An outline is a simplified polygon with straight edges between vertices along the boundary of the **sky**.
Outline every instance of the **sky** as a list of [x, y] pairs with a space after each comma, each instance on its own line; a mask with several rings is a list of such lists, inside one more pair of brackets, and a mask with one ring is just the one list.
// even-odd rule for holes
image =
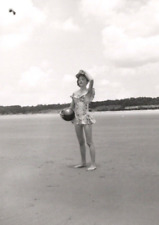
[[[71, 102], [70, 95], [78, 89], [75, 76], [81, 68], [85, 70], [93, 76], [96, 93], [94, 101], [98, 101], [128, 98], [133, 97], [159, 97], [159, 0], [153, 0], [57, 0], [0, 0], [0, 105], [16, 105], [27, 106], [42, 104], [59, 104]], [[16, 13], [9, 12], [9, 9], [13, 9]]]

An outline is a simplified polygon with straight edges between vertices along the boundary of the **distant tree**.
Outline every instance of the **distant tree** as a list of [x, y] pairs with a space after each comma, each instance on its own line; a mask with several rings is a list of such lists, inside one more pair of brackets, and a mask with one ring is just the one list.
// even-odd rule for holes
[[[140, 108], [146, 109], [145, 105], [146, 106], [149, 106], [149, 109], [151, 107], [152, 109], [156, 107], [152, 107], [154, 105], [159, 106], [159, 97], [154, 98], [148, 97], [139, 97], [137, 98], [131, 98], [121, 99], [111, 100], [101, 101], [91, 102], [90, 105], [90, 110], [96, 110], [100, 111], [111, 110], [124, 110], [126, 106], [127, 107], [140, 106]], [[10, 114], [17, 114], [21, 113], [25, 114], [30, 113], [39, 113], [44, 112], [50, 110], [61, 110], [61, 109], [69, 107], [70, 104], [69, 103], [65, 103], [63, 104], [54, 104], [44, 105], [40, 104], [36, 106], [24, 106], [22, 107], [18, 105], [6, 106], [0, 106], [0, 113], [1, 115]]]

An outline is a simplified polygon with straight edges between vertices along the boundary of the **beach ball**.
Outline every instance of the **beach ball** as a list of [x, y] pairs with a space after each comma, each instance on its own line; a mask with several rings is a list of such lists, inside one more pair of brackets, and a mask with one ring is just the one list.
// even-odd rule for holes
[[63, 109], [60, 113], [61, 118], [65, 120], [66, 121], [70, 121], [74, 119], [75, 118], [75, 114], [74, 111], [70, 108], [65, 108], [67, 109]]

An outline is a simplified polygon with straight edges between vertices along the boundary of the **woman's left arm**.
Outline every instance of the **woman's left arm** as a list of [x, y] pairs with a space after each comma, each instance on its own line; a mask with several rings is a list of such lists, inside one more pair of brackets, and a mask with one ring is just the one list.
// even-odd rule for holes
[[93, 87], [94, 83], [94, 79], [93, 78], [89, 73], [85, 72], [85, 76], [86, 76], [89, 82], [88, 91], [88, 95], [92, 95]]

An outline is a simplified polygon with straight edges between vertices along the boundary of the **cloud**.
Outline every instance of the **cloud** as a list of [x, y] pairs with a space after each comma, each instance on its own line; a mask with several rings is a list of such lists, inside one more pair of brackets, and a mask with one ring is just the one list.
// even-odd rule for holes
[[[39, 9], [34, 6], [32, 2], [32, 0], [27, 0], [23, 1], [19, 0], [6, 0], [1, 4], [0, 11], [0, 25], [2, 36], [1, 34], [0, 42], [0, 46], [4, 49], [9, 48], [16, 47], [29, 39], [36, 26], [44, 22], [46, 18], [45, 14]], [[14, 9], [16, 11], [16, 15], [11, 14], [13, 13], [8, 13], [10, 8]]]
[[0, 44], [1, 48], [5, 49], [12, 48], [18, 46], [29, 39], [30, 35], [30, 33], [16, 33], [12, 34], [2, 35], [0, 38]]
[[33, 66], [26, 71], [22, 73], [19, 83], [21, 87], [28, 90], [29, 89], [34, 89], [34, 91], [37, 90], [39, 91], [46, 88], [48, 85], [50, 81], [50, 75], [47, 73], [48, 72], [43, 70], [39, 67]]
[[[17, 23], [17, 25], [24, 21], [26, 22], [31, 20], [33, 24], [38, 23], [40, 23], [44, 21], [45, 17], [44, 13], [39, 9], [34, 6], [32, 0], [27, 0], [23, 1], [19, 0], [6, 0], [1, 4], [0, 13], [0, 26], [5, 26], [12, 25], [16, 23]], [[16, 11], [16, 15], [14, 16], [10, 13], [9, 12], [10, 7]]]
[[77, 32], [80, 31], [80, 27], [76, 24], [75, 23], [73, 19], [74, 18], [69, 17], [71, 18], [69, 18], [63, 22], [57, 21], [54, 22], [53, 25], [56, 29], [67, 31], [73, 32]]
[[112, 1], [106, 0], [81, 0], [81, 2], [80, 6], [81, 10], [85, 17], [87, 17], [91, 15], [96, 16], [94, 17], [102, 19], [103, 17], [107, 17], [111, 15], [113, 10], [120, 4], [121, 0], [110, 0]]
[[95, 0], [81, 0], [81, 7], [84, 17], [92, 16], [97, 19], [100, 24], [103, 24], [104, 28], [102, 30], [101, 34], [104, 46], [104, 52], [106, 59], [106, 63], [111, 63], [117, 66], [125, 66], [129, 67], [134, 66], [140, 66], [151, 62], [155, 62], [159, 60], [159, 17], [158, 13], [159, 3], [157, 0], [143, 0], [139, 1], [135, 0], [134, 1], [126, 0], [112, 0], [111, 2], [102, 0], [101, 1]]
[[152, 14], [150, 13], [152, 12], [147, 9], [152, 8], [153, 12], [155, 9], [154, 5], [158, 4], [157, 0], [151, 0], [153, 1], [145, 0], [110, 0], [112, 1], [106, 0], [81, 0], [80, 7], [81, 11], [83, 14], [83, 16], [88, 17], [93, 16], [97, 19], [102, 21], [106, 24], [117, 23], [123, 22], [127, 23], [127, 21], [124, 21], [123, 17], [129, 17], [131, 20], [139, 15], [142, 20], [145, 16]]
[[70, 74], [59, 74], [54, 71], [53, 70], [49, 65], [50, 65], [49, 61], [45, 59], [41, 64], [41, 66], [33, 66], [21, 74], [18, 85], [17, 89], [14, 92], [14, 94], [20, 95], [17, 99], [22, 105], [33, 104], [33, 105], [38, 104], [50, 104], [62, 102], [62, 103], [67, 102], [67, 103], [71, 101], [70, 95], [71, 95], [73, 91], [77, 88], [75, 76], [73, 76]]
[[97, 101], [109, 99], [115, 99], [135, 97], [142, 97], [140, 96], [147, 97], [157, 97], [158, 95], [158, 91], [159, 75], [158, 77], [159, 69], [159, 62], [155, 62], [157, 63], [151, 63], [138, 67], [133, 67], [129, 68], [125, 67], [116, 67], [113, 65], [98, 66], [94, 66], [90, 69], [89, 70], [93, 76], [94, 78], [94, 85], [96, 92], [95, 101]]
[[63, 77], [62, 81], [65, 85], [65, 83], [70, 83], [71, 81], [71, 83], [75, 81], [75, 77], [74, 76], [69, 74], [65, 74]]
[[111, 62], [115, 63], [115, 65], [128, 67], [135, 66], [139, 66], [147, 63], [154, 62], [155, 62], [159, 60], [159, 35], [147, 37], [143, 38], [144, 37], [137, 37], [133, 38], [127, 35], [122, 29], [116, 27], [110, 26], [112, 27], [106, 27], [103, 31], [103, 42], [105, 47], [105, 51], [104, 51], [106, 59]]
[[13, 94], [17, 96], [16, 101], [19, 103], [17, 104], [26, 105], [46, 104], [50, 104], [57, 103], [58, 99], [58, 94], [60, 87], [59, 83], [62, 81], [56, 77], [59, 76], [54, 74], [56, 74], [54, 70], [48, 65], [50, 65], [49, 61], [45, 59], [42, 63], [41, 66], [32, 66], [22, 73], [19, 79], [16, 89]]
[[110, 83], [110, 81], [106, 79], [101, 79], [100, 82], [101, 87], [102, 86], [106, 86], [105, 87], [109, 85]]

